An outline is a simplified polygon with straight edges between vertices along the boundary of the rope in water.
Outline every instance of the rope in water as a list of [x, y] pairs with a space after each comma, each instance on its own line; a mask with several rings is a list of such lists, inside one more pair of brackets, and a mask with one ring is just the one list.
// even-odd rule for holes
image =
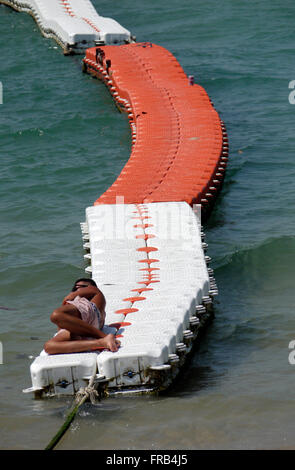
[[67, 430], [74, 419], [79, 409], [89, 397], [91, 402], [93, 405], [98, 394], [93, 385], [96, 374], [96, 370], [90, 380], [88, 386], [79, 390], [76, 395], [75, 401], [63, 424], [55, 435], [46, 447], [45, 450], [53, 450]]

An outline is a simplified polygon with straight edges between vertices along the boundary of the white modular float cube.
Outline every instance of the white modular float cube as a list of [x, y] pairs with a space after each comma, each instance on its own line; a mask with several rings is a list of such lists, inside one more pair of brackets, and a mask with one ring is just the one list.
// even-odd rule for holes
[[[126, 322], [132, 324], [119, 329], [121, 347], [117, 353], [103, 352], [97, 358], [99, 373], [110, 377], [109, 388], [139, 387], [151, 381], [150, 368], [168, 366], [169, 358], [179, 351], [180, 344], [186, 352], [185, 340], [190, 334], [191, 318], [196, 314], [196, 307], [208, 293], [209, 278], [201, 240], [200, 223], [195, 214], [188, 204], [180, 202], [133, 205], [98, 205], [86, 209], [86, 227], [87, 225], [93, 278], [105, 294], [107, 302], [107, 323]], [[141, 213], [151, 217], [146, 221], [153, 226], [144, 228], [140, 224], [135, 228], [134, 217]], [[149, 273], [142, 270], [145, 266], [152, 266], [151, 284], [143, 284]], [[158, 249], [147, 254], [143, 251], [137, 251], [145, 247]], [[152, 289], [137, 294], [135, 289], [140, 287]], [[156, 261], [145, 265], [141, 260], [148, 259]], [[131, 310], [126, 316], [117, 312]], [[141, 238], [144, 234], [152, 237], [145, 240]], [[104, 280], [109, 285], [104, 286]]]
[[84, 53], [87, 48], [97, 45], [123, 44], [132, 42], [133, 40], [129, 31], [112, 18], [107, 18], [99, 15], [93, 6], [90, 0], [6, 0], [3, 2], [19, 11], [27, 12], [32, 15], [36, 21], [42, 33], [46, 37], [52, 37], [66, 50], [76, 53]]
[[30, 368], [32, 383], [32, 387], [23, 391], [36, 393], [44, 391], [50, 395], [73, 395], [82, 387], [86, 386], [91, 376], [97, 372], [97, 353], [75, 353], [73, 354], [60, 354], [52, 355], [40, 354], [33, 362]]
[[150, 383], [150, 367], [159, 366], [168, 362], [169, 356], [168, 346], [161, 347], [153, 342], [149, 343], [147, 342], [141, 345], [135, 344], [131, 344], [125, 345], [122, 349], [115, 353], [105, 351], [98, 355], [97, 360], [99, 373], [109, 378], [109, 388], [134, 387], [140, 387]]
[[[34, 390], [51, 388], [52, 393], [74, 393], [85, 381], [85, 377], [90, 376], [97, 366], [97, 374], [108, 382], [108, 387], [111, 391], [140, 390], [144, 387], [157, 387], [156, 381], [162, 377], [165, 381], [171, 372], [171, 378], [175, 377], [175, 364], [183, 364], [183, 358], [191, 348], [191, 339], [197, 337], [191, 330], [199, 321], [196, 316], [196, 306], [201, 305], [204, 297], [208, 296], [209, 278], [202, 245], [200, 224], [194, 212], [187, 203], [171, 203], [95, 205], [86, 209], [86, 221], [80, 224], [87, 253], [86, 261], [91, 263], [86, 270], [96, 282], [106, 297], [106, 325], [117, 324], [117, 333], [120, 337], [121, 346], [117, 352], [103, 351], [99, 353], [86, 353], [38, 357], [31, 366], [32, 381]], [[151, 217], [147, 221], [153, 226], [147, 227], [138, 218], [141, 212]], [[116, 332], [105, 328], [106, 332]]]

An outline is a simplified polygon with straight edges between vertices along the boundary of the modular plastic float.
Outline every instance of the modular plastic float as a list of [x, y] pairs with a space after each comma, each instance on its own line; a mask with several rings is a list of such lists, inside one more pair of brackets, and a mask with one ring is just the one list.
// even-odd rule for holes
[[34, 18], [38, 25], [42, 34], [46, 37], [55, 39], [62, 48], [65, 54], [74, 53], [83, 53], [89, 47], [101, 44], [119, 44], [132, 42], [135, 39], [131, 37], [131, 33], [113, 19], [100, 16], [95, 9], [89, 0], [0, 0], [0, 3], [7, 5], [18, 11], [27, 12]]
[[[79, 53], [90, 45], [83, 60], [83, 71], [103, 80], [113, 96], [119, 109], [127, 113], [131, 128], [132, 148], [130, 158], [111, 187], [86, 209], [86, 219], [81, 225], [87, 273], [96, 281], [106, 297], [107, 307], [105, 332], [111, 332], [120, 337], [121, 347], [114, 353], [110, 351], [49, 355], [42, 351], [30, 366], [32, 386], [23, 392], [34, 392], [35, 396], [64, 394], [73, 395], [95, 375], [95, 387], [105, 394], [154, 392], [167, 388], [174, 380], [202, 329], [212, 316], [213, 299], [217, 291], [212, 269], [208, 267], [211, 258], [206, 255], [206, 245], [200, 219], [208, 217], [222, 185], [228, 158], [228, 141], [225, 127], [204, 89], [187, 76], [174, 56], [164, 48], [149, 42], [134, 44], [130, 33], [112, 20], [99, 17], [89, 0], [0, 0], [0, 2], [29, 13], [34, 17], [44, 35], [56, 39], [66, 53], [75, 52]], [[102, 45], [114, 43], [123, 45]]]
[[208, 266], [210, 259], [205, 253], [207, 248], [201, 226], [201, 216], [208, 216], [222, 184], [228, 157], [228, 142], [225, 128], [204, 89], [188, 78], [175, 58], [165, 49], [150, 43], [142, 43], [119, 46], [107, 46], [87, 49], [83, 64], [83, 70], [103, 80], [113, 95], [120, 109], [128, 113], [132, 136], [132, 149], [130, 157], [114, 184], [86, 210], [86, 220], [81, 225], [85, 251], [85, 260], [89, 262], [86, 272], [95, 280], [104, 293], [107, 301], [106, 332], [110, 328], [120, 337], [121, 347], [116, 353], [107, 351], [85, 354], [85, 363], [81, 354], [47, 356], [44, 352], [31, 364], [32, 386], [29, 390], [37, 394], [73, 394], [81, 384], [89, 379], [89, 370], [96, 368], [96, 386], [107, 394], [152, 392], [167, 388], [177, 375], [201, 330], [212, 315], [213, 298], [217, 293], [213, 272]]
[[162, 202], [164, 203], [95, 205], [86, 209], [86, 221], [81, 224], [87, 260], [92, 264], [86, 269], [101, 288], [107, 300], [106, 332], [112, 332], [120, 336], [121, 348], [115, 353], [108, 351], [60, 355], [47, 355], [44, 351], [31, 364], [32, 387], [25, 391], [33, 391], [37, 395], [73, 394], [96, 372], [96, 384], [105, 394], [124, 393], [139, 393], [157, 391], [169, 386], [177, 374], [200, 331], [212, 312], [212, 296], [216, 294], [216, 289], [212, 289], [212, 276], [209, 276], [204, 251], [204, 245], [199, 218], [186, 202]]
[[222, 184], [228, 159], [228, 141], [225, 127], [204, 89], [193, 82], [192, 78], [187, 76], [174, 56], [163, 47], [150, 43], [137, 43], [123, 46], [110, 46], [87, 49], [83, 64], [83, 70], [104, 81], [120, 108], [126, 110], [130, 122], [132, 137], [132, 151], [129, 159], [118, 177], [111, 187], [96, 200], [95, 204], [116, 203], [117, 197], [123, 197], [125, 203], [138, 203], [182, 201], [192, 205], [201, 204], [203, 217], [208, 216]]

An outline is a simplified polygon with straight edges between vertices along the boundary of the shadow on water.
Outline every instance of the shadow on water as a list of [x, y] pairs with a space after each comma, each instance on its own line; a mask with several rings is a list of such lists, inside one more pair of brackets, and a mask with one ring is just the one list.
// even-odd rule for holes
[[160, 397], [181, 397], [185, 395], [194, 395], [205, 391], [215, 387], [225, 374], [223, 370], [218, 370], [213, 364], [208, 357], [210, 354], [211, 344], [210, 344], [213, 339], [215, 318], [214, 317], [204, 329], [193, 346], [193, 348], [175, 379], [168, 389], [159, 394]]
[[[221, 264], [214, 272], [219, 291], [219, 295], [214, 303], [214, 319], [203, 332], [202, 336], [195, 346], [185, 365], [172, 385], [162, 396], [175, 396], [192, 395], [210, 391], [217, 386], [221, 389], [229, 381], [241, 382], [243, 373], [256, 383], [257, 379], [257, 371], [266, 367], [268, 363], [268, 357], [267, 352], [269, 348], [281, 347], [282, 340], [287, 342], [289, 332], [294, 327], [294, 320], [290, 316], [289, 309], [282, 306], [281, 299], [283, 295], [291, 306], [294, 301], [292, 272], [295, 260], [295, 237], [281, 237], [267, 240], [235, 251], [224, 257]], [[257, 355], [260, 361], [256, 362]]]

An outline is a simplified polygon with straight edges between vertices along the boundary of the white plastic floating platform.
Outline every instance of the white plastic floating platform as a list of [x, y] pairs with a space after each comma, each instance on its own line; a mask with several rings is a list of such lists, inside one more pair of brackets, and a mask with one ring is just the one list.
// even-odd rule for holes
[[0, 3], [10, 6], [16, 10], [29, 13], [36, 21], [42, 33], [45, 37], [54, 38], [63, 49], [65, 53], [84, 53], [87, 48], [97, 45], [124, 44], [132, 42], [133, 38], [128, 30], [121, 26], [118, 22], [111, 18], [107, 18], [99, 15], [89, 0], [0, 0]]
[[96, 373], [96, 384], [103, 385], [103, 389], [109, 393], [123, 393], [161, 390], [169, 386], [177, 374], [199, 333], [199, 329], [211, 315], [213, 292], [211, 288], [213, 282], [212, 269], [208, 271], [200, 222], [192, 208], [186, 202], [169, 202], [165, 203], [96, 205], [86, 209], [86, 220], [81, 226], [87, 262], [91, 263], [86, 269], [106, 296], [106, 331], [115, 332], [120, 338], [121, 346], [117, 352], [108, 351], [48, 356], [43, 352], [31, 365], [32, 388], [26, 390], [41, 394], [74, 394], [92, 374]]

